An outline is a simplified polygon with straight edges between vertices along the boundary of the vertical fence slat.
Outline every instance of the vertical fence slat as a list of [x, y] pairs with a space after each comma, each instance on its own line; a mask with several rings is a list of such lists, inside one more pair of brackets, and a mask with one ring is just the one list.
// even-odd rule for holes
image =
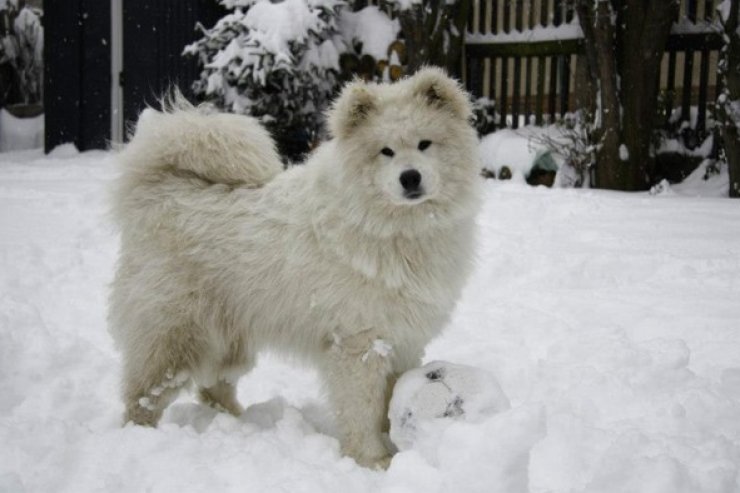
[[[495, 34], [499, 32], [498, 28], [499, 18], [498, 13], [499, 9], [498, 4], [498, 0], [489, 0], [486, 2], [490, 12], [491, 24], [490, 33]], [[502, 1], [508, 1], [504, 0]]]
[[[521, 99], [522, 58], [523, 57], [517, 55], [514, 59], [514, 67], [512, 107], [512, 128], [518, 128], [519, 124], [519, 119]], [[521, 32], [523, 29], [523, 0], [516, 0], [514, 15], [515, 13], [515, 29]]]
[[571, 62], [570, 55], [561, 55], [559, 58], [559, 78], [560, 76], [559, 86], [560, 112], [561, 116], [568, 112], [568, 107], [570, 87]]
[[[698, 108], [697, 131], [702, 138], [706, 128], [706, 120], [708, 91], [709, 69], [709, 51], [706, 46], [701, 49], [700, 68], [700, 74], [698, 102]], [[704, 20], [710, 22], [713, 17], [713, 1], [704, 1]]]
[[[691, 98], [693, 82], [693, 72], [694, 50], [690, 48], [686, 50], [684, 63], [683, 86], [681, 119], [685, 121], [690, 121]], [[687, 15], [689, 22], [695, 23], [697, 10], [697, 0], [687, 0]]]
[[[508, 113], [509, 93], [508, 89], [509, 83], [509, 57], [501, 57], [500, 61], [501, 65], [501, 82], [500, 86], [499, 97], [501, 112], [501, 126], [506, 128], [506, 117]], [[503, 0], [502, 27], [502, 33], [510, 33], [510, 21], [511, 5], [509, 0]]]
[[666, 107], [667, 113], [666, 117], [669, 121], [671, 117], [675, 100], [675, 90], [676, 68], [676, 51], [670, 49], [668, 59], [666, 91]]
[[498, 59], [493, 57], [490, 61], [490, 70], [491, 74], [490, 81], [489, 98], [494, 101], [497, 101], [496, 83], [495, 76], [497, 72]]
[[547, 57], [549, 64], [549, 75], [548, 100], [548, 109], [547, 113], [549, 117], [548, 123], [552, 123], [555, 119], [556, 114], [557, 94], [558, 58], [559, 56], [551, 56]]
[[[548, 100], [548, 106], [549, 122], [552, 123], [555, 119], [557, 111], [556, 107], [557, 101], [559, 55], [548, 57], [550, 66], [549, 75]], [[551, 17], [553, 26], [559, 26], [562, 22], [562, 0], [553, 0], [552, 15]]]
[[527, 125], [530, 123], [530, 118], [532, 99], [532, 93], [531, 89], [532, 85], [532, 57], [525, 57], [525, 87], [523, 109], [522, 111], [524, 115], [524, 124]]
[[468, 15], [466, 23], [467, 31], [473, 33], [476, 26], [476, 17], [475, 17], [480, 1], [481, 0], [472, 0], [469, 7], [468, 11]]
[[[536, 125], [542, 125], [544, 121], [543, 117], [544, 111], [545, 79], [546, 74], [545, 69], [545, 62], [546, 58], [543, 56], [538, 56], [537, 77], [536, 103], [535, 116], [535, 121]], [[540, 10], [540, 17], [539, 22], [541, 26], [546, 26], [548, 21], [548, 0], [539, 0]]]
[[467, 78], [468, 88], [473, 95], [477, 98], [483, 96], [483, 81], [484, 77], [483, 70], [483, 59], [475, 57], [475, 58], [467, 58]]
[[535, 125], [543, 125], [544, 102], [545, 82], [545, 57], [541, 56], [537, 60], [537, 81], [536, 90]]
[[498, 101], [500, 101], [501, 125], [502, 127], [506, 127], [506, 117], [508, 113], [508, 58], [506, 57], [499, 58], [501, 66], [500, 67], [501, 78], [500, 85], [500, 90], [498, 96]]
[[486, 33], [485, 26], [485, 21], [490, 2], [490, 0], [479, 0], [479, 8], [478, 12], [479, 12], [477, 28], [477, 33]]
[[704, 132], [706, 123], [707, 101], [708, 89], [709, 67], [709, 54], [708, 50], [704, 49], [701, 51], [700, 66], [700, 75], [698, 101], [697, 131], [702, 136]]
[[564, 0], [554, 0], [553, 6], [553, 10], [552, 23], [554, 26], [558, 26], [562, 24], [563, 16], [563, 4]]
[[[571, 86], [571, 77], [573, 73], [573, 69], [572, 56], [568, 54], [565, 58], [565, 65], [563, 73], [563, 83], [561, 88], [563, 96], [561, 98], [561, 111], [563, 115], [571, 110], [570, 106]], [[575, 12], [575, 0], [566, 0], [564, 8], [565, 10], [564, 14], [566, 23], [570, 23], [574, 20]]]
[[[533, 59], [531, 56], [527, 56], [525, 60], [525, 85], [524, 108], [523, 112], [525, 117], [524, 120], [525, 125], [530, 124], [530, 118], [532, 102], [532, 80], [533, 76], [532, 69]], [[535, 18], [534, 13], [535, 9], [534, 0], [528, 0], [528, 15], [526, 24], [528, 29], [533, 29], [535, 26]]]

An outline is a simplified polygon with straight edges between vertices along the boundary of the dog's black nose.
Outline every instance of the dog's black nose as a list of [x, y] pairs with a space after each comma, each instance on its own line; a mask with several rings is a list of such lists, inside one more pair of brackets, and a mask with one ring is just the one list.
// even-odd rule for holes
[[420, 186], [422, 178], [421, 174], [417, 170], [411, 169], [405, 171], [400, 174], [400, 182], [405, 191], [409, 192], [413, 192], [418, 190]]

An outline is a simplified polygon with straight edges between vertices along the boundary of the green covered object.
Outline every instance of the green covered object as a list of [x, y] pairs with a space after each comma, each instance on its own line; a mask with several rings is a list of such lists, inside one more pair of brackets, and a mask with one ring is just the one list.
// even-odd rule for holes
[[557, 172], [559, 168], [552, 155], [550, 151], [546, 149], [544, 149], [537, 152], [534, 162], [530, 172], [537, 169], [539, 170], [546, 171]]

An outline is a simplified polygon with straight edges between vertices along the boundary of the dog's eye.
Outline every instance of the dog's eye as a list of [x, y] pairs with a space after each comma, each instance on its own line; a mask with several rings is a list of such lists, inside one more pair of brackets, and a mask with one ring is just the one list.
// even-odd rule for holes
[[394, 152], [393, 150], [387, 147], [385, 147], [381, 150], [381, 154], [382, 154], [389, 157], [393, 157], [395, 153]]
[[429, 140], [421, 140], [418, 145], [418, 149], [421, 151], [423, 151], [427, 149], [431, 144], [431, 141]]

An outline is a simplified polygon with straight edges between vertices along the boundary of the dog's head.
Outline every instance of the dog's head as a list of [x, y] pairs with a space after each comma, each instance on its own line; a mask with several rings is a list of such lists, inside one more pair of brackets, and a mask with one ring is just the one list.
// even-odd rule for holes
[[477, 137], [469, 122], [471, 111], [468, 95], [440, 69], [428, 67], [395, 84], [378, 84], [356, 81], [345, 87], [328, 114], [329, 127], [343, 160], [338, 171], [342, 184], [353, 196], [364, 195], [372, 205], [393, 216], [417, 216], [419, 220], [435, 219], [440, 220], [471, 209], [475, 199], [475, 190], [478, 179]]

